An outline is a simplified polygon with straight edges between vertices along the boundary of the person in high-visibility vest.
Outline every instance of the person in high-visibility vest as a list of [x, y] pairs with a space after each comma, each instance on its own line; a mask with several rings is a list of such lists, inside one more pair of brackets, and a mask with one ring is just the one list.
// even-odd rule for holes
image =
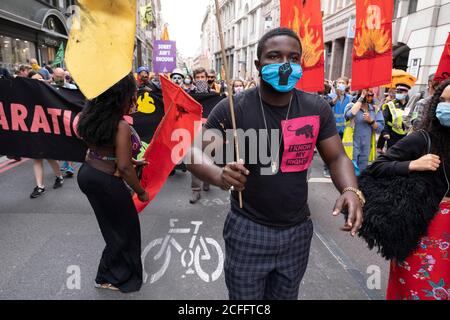
[[344, 132], [345, 126], [344, 112], [347, 105], [352, 102], [352, 97], [347, 91], [349, 83], [349, 79], [345, 77], [342, 77], [337, 80], [336, 85], [336, 93], [331, 95], [332, 100], [331, 103], [334, 113], [336, 121], [336, 125], [338, 130], [339, 135], [342, 137]]
[[349, 103], [345, 109], [345, 113], [346, 127], [344, 131], [343, 144], [348, 157], [356, 162], [361, 172], [368, 166], [369, 161], [374, 161], [376, 156], [376, 142], [375, 135], [381, 133], [384, 128], [384, 121], [383, 114], [376, 109], [374, 101], [374, 94], [371, 89], [367, 90], [365, 88], [362, 92], [356, 103]]
[[394, 101], [390, 101], [383, 107], [384, 109], [383, 114], [385, 122], [385, 126], [382, 134], [383, 138], [387, 140], [387, 145], [388, 149], [396, 143], [406, 136], [407, 132], [405, 126], [403, 122], [403, 116], [404, 110], [407, 104], [408, 97], [408, 93], [411, 87], [405, 84], [396, 84], [396, 97]]
[[[387, 102], [395, 100], [396, 90], [395, 88], [389, 88], [388, 92], [384, 93], [385, 97], [381, 103], [379, 107], [379, 109], [383, 112], [387, 107]], [[384, 147], [386, 143], [386, 141], [382, 135], [380, 135], [377, 142], [377, 151], [380, 155], [384, 153]]]
[[[352, 102], [352, 96], [348, 93], [349, 83], [349, 79], [346, 77], [339, 77], [336, 82], [336, 92], [329, 95], [331, 99], [330, 106], [331, 104], [335, 117], [336, 125], [340, 138], [342, 139], [344, 133], [345, 125], [344, 112], [347, 105]], [[330, 178], [329, 170], [326, 165], [324, 165], [323, 176], [327, 178]]]

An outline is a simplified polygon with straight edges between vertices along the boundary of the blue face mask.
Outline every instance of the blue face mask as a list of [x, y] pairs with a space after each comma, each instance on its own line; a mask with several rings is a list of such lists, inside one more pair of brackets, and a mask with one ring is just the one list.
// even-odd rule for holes
[[342, 84], [340, 84], [337, 86], [337, 90], [341, 91], [342, 92], [346, 91], [347, 88], [346, 85]]
[[293, 90], [295, 86], [302, 76], [302, 69], [299, 64], [283, 63], [285, 64], [279, 63], [266, 65], [262, 68], [262, 79], [266, 82], [270, 84], [276, 91], [283, 92], [289, 92]]
[[400, 101], [406, 99], [406, 95], [404, 94], [396, 93], [395, 97], [396, 99], [396, 100]]
[[446, 102], [440, 102], [437, 107], [436, 112], [436, 116], [440, 122], [442, 126], [449, 127], [450, 129], [450, 103]]

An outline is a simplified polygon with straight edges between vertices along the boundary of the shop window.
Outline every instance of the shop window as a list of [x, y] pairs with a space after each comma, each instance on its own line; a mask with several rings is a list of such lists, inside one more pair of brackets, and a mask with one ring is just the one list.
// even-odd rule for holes
[[5, 68], [13, 72], [17, 69], [20, 64], [25, 64], [29, 63], [30, 59], [35, 57], [36, 48], [34, 43], [27, 41], [19, 39], [4, 36], [0, 34], [0, 66]]

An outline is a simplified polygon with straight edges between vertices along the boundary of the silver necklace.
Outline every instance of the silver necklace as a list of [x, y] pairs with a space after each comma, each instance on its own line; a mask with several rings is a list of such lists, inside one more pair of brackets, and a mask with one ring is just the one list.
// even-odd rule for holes
[[[271, 164], [272, 174], [276, 174], [278, 170], [278, 163], [281, 144], [283, 136], [283, 135], [281, 131], [280, 138], [278, 148], [276, 155], [276, 159], [274, 161], [272, 153], [271, 142], [269, 138], [269, 133], [265, 115], [260, 89], [258, 87], [258, 93], [260, 101], [260, 105], [267, 134], [267, 138], [269, 146], [270, 152]], [[289, 116], [292, 102], [294, 93], [292, 95], [289, 104], [288, 110], [287, 112], [285, 121], [287, 121]], [[282, 127], [281, 130], [282, 131]]]

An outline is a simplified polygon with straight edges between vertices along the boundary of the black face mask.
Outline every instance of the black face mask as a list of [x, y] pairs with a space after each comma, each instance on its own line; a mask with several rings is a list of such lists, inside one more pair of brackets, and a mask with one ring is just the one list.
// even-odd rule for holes
[[209, 80], [207, 81], [209, 85], [213, 84], [214, 82], [214, 80]]

